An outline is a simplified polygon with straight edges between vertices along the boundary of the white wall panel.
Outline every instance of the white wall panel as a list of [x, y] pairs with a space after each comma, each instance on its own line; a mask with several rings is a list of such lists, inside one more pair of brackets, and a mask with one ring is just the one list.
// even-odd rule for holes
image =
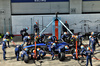
[[83, 1], [83, 12], [100, 12], [100, 1]]
[[51, 5], [51, 13], [57, 13], [55, 12], [65, 13], [69, 13], [69, 2], [57, 2], [59, 3], [55, 2], [52, 2]]
[[69, 2], [45, 2], [41, 3], [12, 3], [12, 14], [24, 14], [37, 13], [53, 13], [57, 12], [64, 13], [69, 13]]
[[50, 4], [48, 3], [12, 3], [12, 14], [18, 14], [16, 13], [20, 14], [23, 13], [21, 14], [34, 13], [49, 13], [50, 11]]

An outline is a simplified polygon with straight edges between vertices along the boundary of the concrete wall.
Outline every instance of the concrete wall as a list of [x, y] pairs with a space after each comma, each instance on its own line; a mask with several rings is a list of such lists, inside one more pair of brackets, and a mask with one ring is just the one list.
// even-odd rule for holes
[[[7, 31], [9, 31], [9, 27], [8, 29], [9, 23], [8, 25], [9, 21], [10, 17], [11, 19], [11, 11], [10, 4], [10, 0], [0, 0], [0, 33], [3, 33]], [[5, 31], [4, 32], [4, 28], [5, 26], [3, 25], [7, 24], [6, 25]], [[4, 23], [4, 18], [5, 20], [5, 24]]]
[[24, 14], [37, 13], [53, 13], [57, 12], [64, 13], [69, 13], [69, 2], [49, 2], [37, 3], [31, 2], [33, 3], [12, 3], [12, 14]]

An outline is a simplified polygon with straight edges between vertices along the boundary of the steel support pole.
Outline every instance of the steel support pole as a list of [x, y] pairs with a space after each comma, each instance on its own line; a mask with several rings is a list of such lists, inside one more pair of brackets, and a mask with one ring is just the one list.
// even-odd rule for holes
[[41, 35], [51, 24], [52, 24], [53, 20], [42, 30], [39, 34]]

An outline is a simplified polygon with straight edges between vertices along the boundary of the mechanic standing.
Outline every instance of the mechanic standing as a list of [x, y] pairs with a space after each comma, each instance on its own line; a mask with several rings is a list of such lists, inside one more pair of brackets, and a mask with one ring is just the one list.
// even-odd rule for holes
[[87, 47], [87, 50], [85, 54], [86, 56], [86, 66], [88, 66], [88, 59], [90, 61], [90, 65], [92, 66], [92, 59], [91, 55], [92, 55], [94, 54], [90, 51], [90, 47]]
[[22, 36], [22, 40], [23, 42], [24, 35], [29, 28], [30, 27], [25, 27], [27, 28], [23, 28], [20, 32], [20, 33]]
[[3, 38], [6, 38], [7, 40], [8, 46], [10, 49], [9, 40], [11, 38], [12, 39], [14, 38], [10, 37], [10, 35], [9, 31], [8, 33], [7, 31]]
[[[66, 20], [64, 24], [68, 29], [69, 27], [69, 25]], [[63, 32], [67, 32], [67, 29], [63, 26], [62, 25]]]
[[18, 44], [15, 48], [15, 54], [17, 58], [17, 61], [19, 61], [19, 57], [20, 47]]
[[95, 49], [95, 45], [96, 45], [94, 38], [92, 37], [89, 42], [89, 46], [92, 47], [92, 51], [94, 54]]
[[6, 60], [5, 54], [6, 56], [6, 50], [7, 46], [6, 45], [7, 39], [5, 38], [3, 38], [2, 46], [3, 54], [3, 59]]
[[23, 44], [21, 42], [20, 45], [16, 45], [15, 50], [15, 54], [17, 58], [17, 61], [19, 61], [19, 52], [22, 51]]
[[95, 36], [94, 36], [94, 32], [91, 32], [91, 36], [90, 34], [89, 39], [93, 37], [94, 37], [95, 43], [96, 41], [96, 45], [97, 43], [99, 47], [100, 46], [98, 40], [99, 39]]
[[39, 27], [37, 22], [35, 22], [34, 27], [34, 29], [35, 33], [39, 34]]
[[94, 32], [91, 32], [91, 35], [93, 36], [89, 37], [89, 45], [92, 49], [93, 54], [95, 50], [96, 41], [94, 37]]

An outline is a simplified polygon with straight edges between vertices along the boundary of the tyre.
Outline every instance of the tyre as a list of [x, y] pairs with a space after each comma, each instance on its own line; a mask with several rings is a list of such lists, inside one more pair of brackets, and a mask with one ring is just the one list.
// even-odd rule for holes
[[73, 54], [75, 52], [75, 48], [72, 48], [71, 50], [71, 54]]
[[62, 53], [62, 52], [58, 54], [58, 57], [60, 61], [64, 61], [65, 59], [65, 53]]
[[24, 58], [24, 62], [27, 63], [29, 62], [29, 57], [25, 55]]

